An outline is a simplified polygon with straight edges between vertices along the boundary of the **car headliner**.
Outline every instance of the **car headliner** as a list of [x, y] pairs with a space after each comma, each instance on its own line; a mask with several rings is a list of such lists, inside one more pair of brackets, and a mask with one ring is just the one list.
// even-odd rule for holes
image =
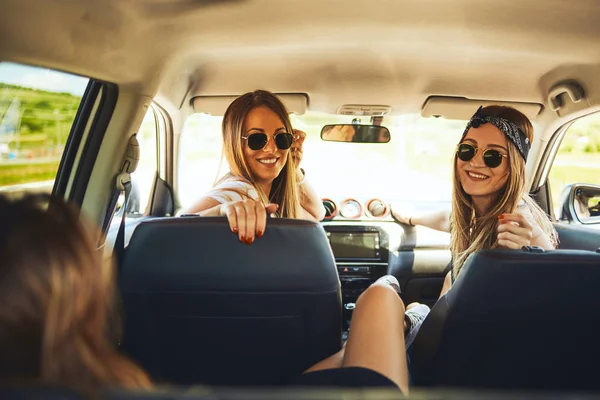
[[577, 78], [587, 85], [588, 97], [600, 97], [600, 82], [593, 87], [592, 79], [600, 74], [600, 9], [595, 0], [562, 1], [550, 0], [508, 0], [497, 2], [475, 0], [345, 1], [215, 0], [4, 0], [0, 4], [0, 59], [43, 65], [109, 81], [151, 97], [159, 96], [179, 108], [196, 95], [236, 95], [259, 87], [280, 92], [309, 93], [311, 110], [334, 113], [341, 104], [390, 104], [393, 113], [419, 112], [428, 96], [437, 95], [546, 104], [548, 91], [552, 85], [564, 79]]

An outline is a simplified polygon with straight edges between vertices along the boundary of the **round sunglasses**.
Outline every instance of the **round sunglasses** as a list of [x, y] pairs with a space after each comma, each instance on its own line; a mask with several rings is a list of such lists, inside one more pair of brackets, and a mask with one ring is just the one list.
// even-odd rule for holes
[[[483, 151], [483, 159], [486, 166], [490, 168], [494, 168], [498, 167], [501, 163], [503, 158], [509, 157], [507, 155], [503, 154], [499, 151], [494, 149], [487, 149]], [[470, 144], [466, 143], [460, 143], [457, 148], [457, 157], [461, 160], [465, 162], [472, 160], [480, 149]]]
[[[247, 140], [248, 146], [250, 149], [255, 151], [263, 149], [267, 145], [268, 141], [268, 135], [265, 133], [253, 133], [247, 136], [242, 136], [242, 140], [243, 139]], [[293, 140], [293, 134], [286, 132], [281, 132], [273, 135], [274, 140], [276, 145], [278, 149], [283, 150], [288, 150], [292, 146]]]

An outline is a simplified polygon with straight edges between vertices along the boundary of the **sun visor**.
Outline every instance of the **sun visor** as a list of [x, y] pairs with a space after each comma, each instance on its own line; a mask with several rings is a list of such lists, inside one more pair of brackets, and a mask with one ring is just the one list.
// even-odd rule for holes
[[[224, 96], [197, 96], [192, 99], [193, 108], [195, 113], [204, 113], [216, 116], [223, 116], [227, 108], [238, 96], [232, 96], [226, 95]], [[305, 114], [308, 108], [308, 95], [304, 93], [285, 93], [276, 95], [284, 104], [290, 113], [301, 115]]]
[[538, 114], [542, 111], [543, 107], [540, 103], [535, 103], [498, 101], [481, 100], [469, 99], [461, 97], [433, 96], [427, 99], [422, 109], [421, 115], [424, 117], [440, 116], [449, 119], [469, 120], [476, 111], [481, 106], [485, 107], [489, 105], [500, 105], [513, 107], [521, 112], [531, 120], [535, 120]]

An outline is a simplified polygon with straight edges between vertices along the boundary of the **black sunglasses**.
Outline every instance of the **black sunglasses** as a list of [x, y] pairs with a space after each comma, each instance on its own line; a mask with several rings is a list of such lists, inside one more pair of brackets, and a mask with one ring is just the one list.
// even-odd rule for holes
[[[241, 138], [247, 140], [248, 146], [251, 150], [261, 150], [267, 145], [268, 141], [268, 135], [265, 133], [253, 133], [247, 136]], [[293, 140], [293, 134], [286, 132], [282, 132], [280, 133], [276, 133], [273, 137], [276, 145], [278, 149], [283, 150], [288, 150], [292, 146]]]
[[[490, 168], [494, 168], [498, 167], [501, 163], [503, 158], [509, 157], [507, 155], [503, 154], [499, 151], [494, 149], [487, 149], [483, 151], [483, 159], [486, 166]], [[461, 160], [465, 162], [472, 160], [480, 149], [470, 144], [466, 143], [460, 143], [457, 148], [457, 157]]]

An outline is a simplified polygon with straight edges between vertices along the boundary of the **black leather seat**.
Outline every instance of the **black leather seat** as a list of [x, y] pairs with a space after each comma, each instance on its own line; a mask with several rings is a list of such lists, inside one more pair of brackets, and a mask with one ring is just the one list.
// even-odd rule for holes
[[178, 384], [204, 383], [219, 385], [268, 385], [284, 383], [316, 362], [338, 351], [341, 346], [341, 299], [340, 284], [333, 256], [323, 229], [319, 224], [301, 220], [269, 219], [265, 235], [249, 246], [241, 243], [231, 231], [225, 218], [180, 217], [159, 219], [141, 223], [136, 229], [127, 248], [119, 279], [125, 314], [125, 327], [122, 348], [143, 366], [155, 379]]
[[412, 381], [417, 386], [510, 389], [574, 390], [599, 390], [598, 363], [600, 356], [600, 289], [600, 254], [576, 250], [560, 250], [540, 253], [521, 251], [486, 251], [470, 256], [451, 290], [438, 301], [425, 321], [409, 352]]

